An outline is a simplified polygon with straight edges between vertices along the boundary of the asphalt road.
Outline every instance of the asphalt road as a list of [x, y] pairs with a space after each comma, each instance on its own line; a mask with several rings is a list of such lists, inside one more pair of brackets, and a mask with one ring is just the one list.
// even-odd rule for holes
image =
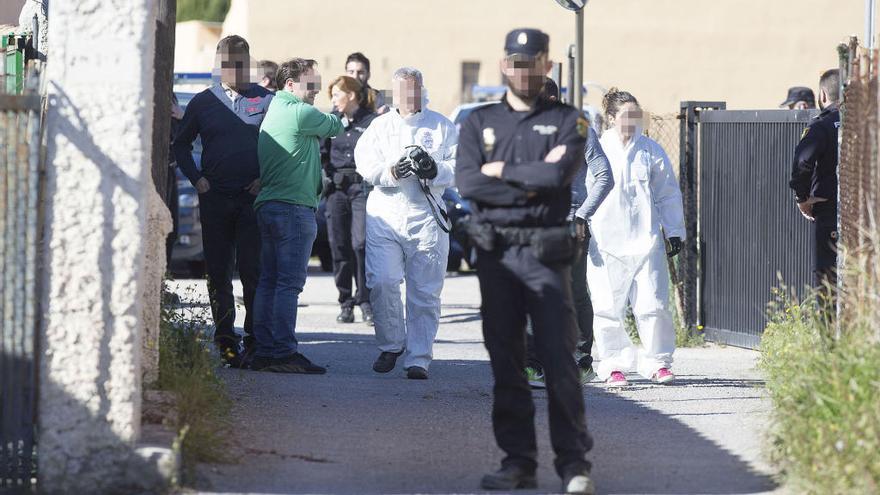
[[[324, 376], [285, 375], [235, 370], [222, 370], [235, 404], [234, 465], [201, 465], [196, 490], [205, 493], [333, 494], [412, 493], [477, 493], [481, 475], [496, 468], [501, 455], [494, 442], [490, 422], [492, 372], [481, 340], [478, 284], [475, 276], [447, 277], [434, 361], [427, 381], [408, 381], [400, 368], [386, 375], [375, 374], [370, 367], [377, 354], [371, 329], [361, 323], [336, 324], [336, 294], [331, 276], [312, 272], [300, 302], [298, 334], [302, 351], [315, 362], [329, 367]], [[757, 352], [709, 345], [699, 349], [678, 349], [674, 369], [679, 379], [674, 386], [661, 387], [635, 377], [625, 391], [609, 392], [598, 382], [584, 388], [588, 425], [596, 444], [589, 456], [599, 493], [752, 493], [779, 492], [764, 457], [769, 407], [760, 374], [754, 368]], [[553, 493], [561, 485], [553, 470], [544, 391], [535, 392], [539, 446], [538, 493]], [[206, 301], [204, 283], [181, 283], [187, 298]]]

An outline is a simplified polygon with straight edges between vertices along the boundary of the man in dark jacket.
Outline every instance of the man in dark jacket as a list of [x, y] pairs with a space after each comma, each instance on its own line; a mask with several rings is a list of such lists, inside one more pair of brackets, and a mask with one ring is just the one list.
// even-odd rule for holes
[[823, 110], [809, 125], [804, 131], [795, 151], [790, 186], [794, 192], [797, 205], [803, 216], [815, 224], [815, 251], [814, 268], [816, 286], [822, 288], [833, 286], [836, 280], [837, 202], [838, 131], [840, 126], [840, 115], [839, 111], [840, 91], [839, 70], [833, 69], [825, 72], [820, 79], [819, 105]]
[[[240, 339], [234, 330], [235, 308], [232, 286], [233, 273], [237, 265], [242, 284], [246, 315], [244, 325], [246, 351], [252, 349], [252, 306], [259, 273], [260, 236], [252, 203], [260, 189], [260, 170], [257, 155], [257, 141], [259, 128], [272, 97], [272, 92], [250, 81], [251, 61], [248, 42], [238, 36], [229, 36], [219, 41], [217, 48], [217, 70], [220, 80], [194, 97], [187, 107], [173, 146], [178, 165], [199, 193], [199, 207], [212, 313], [215, 325], [215, 340], [226, 363], [233, 367], [240, 367], [246, 363], [240, 348]], [[201, 167], [197, 167], [192, 157], [192, 143], [197, 137], [201, 138], [203, 149]]]

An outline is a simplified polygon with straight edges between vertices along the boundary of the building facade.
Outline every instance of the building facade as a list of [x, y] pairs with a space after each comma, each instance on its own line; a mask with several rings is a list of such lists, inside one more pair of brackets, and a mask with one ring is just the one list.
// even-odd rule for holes
[[[815, 87], [820, 72], [838, 65], [836, 46], [850, 35], [861, 35], [864, 29], [864, 8], [861, 1], [828, 0], [593, 0], [586, 6], [584, 82], [589, 83], [586, 101], [598, 106], [603, 89], [615, 86], [634, 92], [647, 110], [657, 113], [675, 112], [681, 100], [726, 100], [729, 108], [774, 108], [785, 99], [787, 87], [799, 85]], [[343, 72], [346, 54], [360, 50], [372, 60], [372, 86], [389, 89], [391, 73], [399, 66], [415, 66], [423, 71], [432, 107], [446, 114], [469, 97], [471, 85], [501, 85], [499, 66], [505, 33], [516, 27], [538, 27], [551, 35], [551, 58], [564, 63], [575, 34], [575, 15], [550, 0], [447, 0], [438, 3], [424, 0], [338, 0], [330, 3], [318, 0], [279, 2], [268, 0], [234, 0], [221, 34], [240, 34], [249, 40], [254, 56], [279, 61], [296, 56], [317, 59], [325, 81]], [[211, 67], [193, 66], [186, 54], [188, 47], [178, 46], [178, 71], [208, 71]], [[325, 93], [315, 103], [324, 109], [330, 105]]]

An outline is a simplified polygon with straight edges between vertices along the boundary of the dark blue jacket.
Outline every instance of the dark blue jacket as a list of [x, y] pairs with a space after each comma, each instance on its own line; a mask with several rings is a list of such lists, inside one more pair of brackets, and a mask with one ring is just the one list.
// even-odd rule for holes
[[[216, 84], [196, 95], [187, 106], [179, 131], [173, 145], [174, 154], [178, 165], [193, 185], [202, 177], [208, 180], [212, 189], [225, 194], [234, 194], [239, 192], [260, 176], [260, 169], [257, 154], [257, 144], [259, 128], [273, 95], [269, 90], [253, 84], [233, 101], [228, 97], [220, 83]], [[197, 136], [201, 137], [202, 144], [201, 171], [197, 168], [192, 157], [192, 144]]]
[[812, 196], [823, 198], [836, 205], [838, 182], [837, 174], [838, 160], [838, 135], [840, 124], [840, 113], [837, 105], [833, 105], [822, 112], [814, 119], [804, 131], [795, 151], [792, 167], [791, 180], [789, 184], [795, 194], [797, 202], [804, 202]]
[[[528, 227], [559, 226], [565, 224], [571, 205], [571, 185], [573, 177], [583, 165], [585, 148], [589, 125], [577, 109], [559, 102], [539, 99], [532, 110], [527, 112], [517, 112], [506, 102], [506, 95], [499, 104], [477, 108], [467, 118], [460, 129], [455, 172], [455, 183], [462, 197], [470, 200], [477, 220], [497, 226]], [[500, 179], [481, 174], [481, 165], [495, 161], [503, 161], [505, 165]], [[566, 145], [566, 151], [563, 157], [553, 164], [543, 161], [549, 151], [559, 145]]]

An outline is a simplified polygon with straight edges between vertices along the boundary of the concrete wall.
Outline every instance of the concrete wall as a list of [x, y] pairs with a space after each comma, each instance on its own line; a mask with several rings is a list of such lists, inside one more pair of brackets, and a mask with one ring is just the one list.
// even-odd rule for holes
[[146, 216], [148, 193], [154, 194], [150, 176], [155, 0], [82, 0], [74, 2], [52, 1], [50, 15], [49, 110], [47, 118], [48, 164], [45, 246], [45, 277], [41, 299], [43, 317], [40, 379], [39, 456], [41, 490], [47, 493], [132, 493], [147, 477], [134, 453], [141, 422], [141, 350]]
[[[788, 86], [801, 85], [816, 87], [820, 71], [837, 65], [836, 45], [851, 34], [863, 34], [863, 2], [851, 0], [592, 0], [586, 8], [585, 79], [606, 88], [615, 85], [635, 92], [647, 109], [657, 113], [677, 111], [680, 99], [727, 100], [730, 108], [774, 108], [784, 99]], [[278, 2], [273, 0], [234, 0], [223, 32], [241, 34], [249, 40], [254, 56], [279, 60], [298, 55], [317, 59], [326, 80], [342, 72], [346, 54], [359, 50], [370, 56], [373, 66], [373, 86], [387, 89], [391, 71], [404, 64], [423, 68], [433, 107], [447, 113], [460, 103], [461, 65], [463, 61], [481, 62], [480, 84], [500, 84], [498, 61], [502, 54], [504, 33], [515, 27], [537, 27], [551, 34], [551, 56], [562, 62], [574, 37], [574, 15], [550, 0], [370, 0], [355, 0]], [[326, 107], [330, 104], [323, 93], [315, 104]], [[586, 99], [593, 104], [599, 102], [599, 90]], [[246, 20], [235, 12], [248, 12]]]

